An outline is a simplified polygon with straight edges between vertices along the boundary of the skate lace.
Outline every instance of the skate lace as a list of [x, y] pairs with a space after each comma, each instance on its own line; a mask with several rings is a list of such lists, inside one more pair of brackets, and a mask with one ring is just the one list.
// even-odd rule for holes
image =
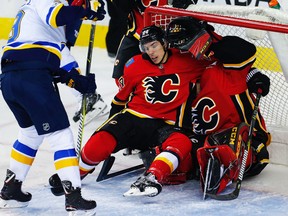
[[137, 187], [142, 191], [145, 187], [150, 186], [154, 186], [159, 185], [159, 184], [154, 175], [153, 174], [149, 174], [146, 176], [142, 176], [137, 179], [137, 181], [132, 185], [136, 187]]

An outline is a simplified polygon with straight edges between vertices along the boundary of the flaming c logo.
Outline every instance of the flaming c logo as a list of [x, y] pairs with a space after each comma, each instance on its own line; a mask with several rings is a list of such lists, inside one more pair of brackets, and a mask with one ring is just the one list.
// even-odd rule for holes
[[180, 79], [178, 75], [176, 74], [172, 74], [168, 76], [165, 76], [147, 77], [142, 81], [142, 85], [145, 89], [145, 95], [146, 101], [152, 104], [159, 103], [167, 103], [171, 102], [175, 99], [178, 94], [179, 90]]

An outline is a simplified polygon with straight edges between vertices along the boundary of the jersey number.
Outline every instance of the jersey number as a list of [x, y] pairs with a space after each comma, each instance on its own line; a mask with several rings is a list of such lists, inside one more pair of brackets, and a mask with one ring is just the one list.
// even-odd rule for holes
[[20, 24], [25, 14], [25, 12], [21, 10], [21, 12], [20, 10], [16, 16], [14, 23], [12, 27], [12, 29], [9, 35], [8, 42], [9, 43], [15, 41], [19, 35], [20, 31]]

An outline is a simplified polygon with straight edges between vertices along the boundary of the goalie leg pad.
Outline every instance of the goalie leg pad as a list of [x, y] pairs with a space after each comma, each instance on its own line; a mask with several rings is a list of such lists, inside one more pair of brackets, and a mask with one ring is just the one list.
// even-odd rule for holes
[[[208, 136], [203, 147], [197, 150], [197, 157], [200, 168], [200, 178], [203, 190], [207, 189], [207, 193], [219, 193], [224, 190], [229, 183], [236, 180], [238, 176], [245, 146], [248, 139], [248, 129], [249, 131], [248, 124], [242, 123], [237, 126], [218, 132]], [[219, 185], [215, 183], [217, 181], [213, 178], [219, 177], [218, 181]], [[218, 166], [216, 160], [220, 161], [220, 166]], [[247, 162], [252, 162], [248, 158]], [[216, 172], [220, 172], [220, 176]], [[220, 169], [217, 167], [224, 167]]]
[[197, 156], [200, 168], [200, 181], [203, 191], [215, 194], [219, 193], [225, 189], [228, 184], [232, 181], [236, 180], [239, 172], [239, 168], [238, 164], [238, 160], [235, 154], [230, 147], [226, 145], [221, 146], [205, 147], [199, 148], [197, 152]]

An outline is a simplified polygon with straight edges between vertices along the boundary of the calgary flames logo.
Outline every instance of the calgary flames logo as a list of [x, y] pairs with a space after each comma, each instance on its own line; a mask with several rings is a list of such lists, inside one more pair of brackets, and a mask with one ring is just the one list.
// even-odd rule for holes
[[204, 97], [204, 98], [198, 101], [196, 105], [192, 108], [192, 115], [193, 131], [197, 134], [206, 134], [209, 132], [214, 130], [218, 125], [220, 117], [218, 110], [217, 110], [215, 102], [210, 98], [206, 97]]
[[146, 77], [142, 82], [144, 83], [142, 85], [145, 89], [145, 95], [146, 101], [152, 104], [159, 103], [168, 103], [173, 101], [176, 97], [179, 91], [179, 87], [180, 81], [179, 77], [176, 73], [171, 75], [167, 76]]

